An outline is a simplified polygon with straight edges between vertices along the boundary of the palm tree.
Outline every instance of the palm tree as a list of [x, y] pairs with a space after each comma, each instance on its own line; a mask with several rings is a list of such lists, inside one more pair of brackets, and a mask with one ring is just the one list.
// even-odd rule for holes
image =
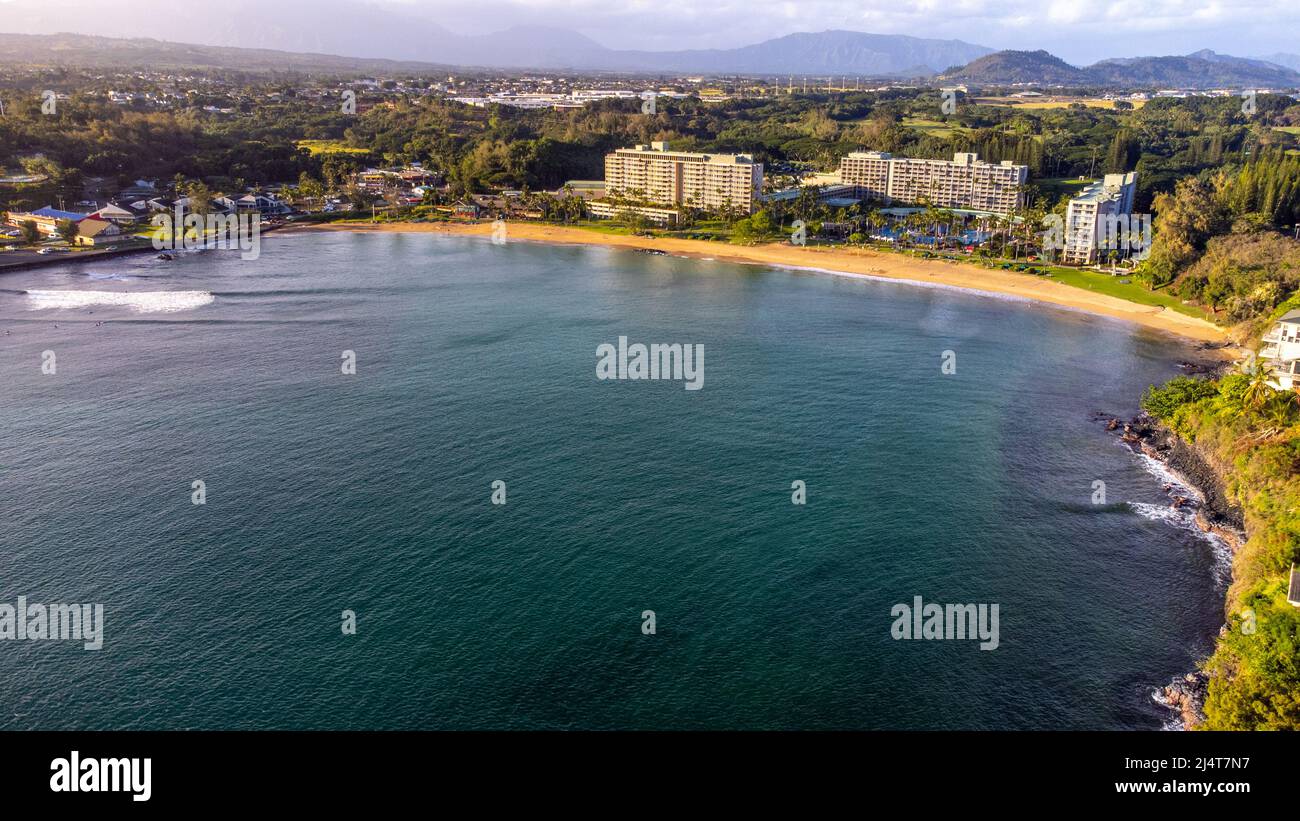
[[1238, 416], [1256, 415], [1260, 413], [1275, 393], [1274, 389], [1268, 384], [1269, 372], [1267, 366], [1257, 365], [1250, 378], [1242, 395], [1242, 405]]
[[1277, 428], [1285, 428], [1290, 425], [1296, 408], [1295, 401], [1296, 395], [1277, 392], [1268, 402], [1265, 408], [1265, 416], [1269, 423]]

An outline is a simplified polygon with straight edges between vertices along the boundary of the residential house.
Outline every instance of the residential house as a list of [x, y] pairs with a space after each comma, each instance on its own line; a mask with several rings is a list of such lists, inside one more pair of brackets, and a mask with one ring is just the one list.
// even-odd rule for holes
[[264, 217], [283, 215], [291, 213], [291, 207], [274, 196], [267, 194], [249, 194], [236, 200], [238, 213], [259, 213]]
[[1291, 390], [1300, 388], [1300, 309], [1295, 309], [1283, 315], [1262, 339], [1263, 345], [1258, 356], [1260, 366], [1269, 369], [1269, 385], [1279, 390]]
[[89, 218], [111, 222], [120, 225], [128, 225], [133, 223], [138, 219], [138, 215], [134, 210], [109, 201], [105, 206], [90, 214]]
[[120, 240], [124, 234], [121, 227], [111, 222], [94, 218], [86, 218], [78, 223], [79, 232], [74, 241], [75, 245], [90, 246], [102, 246]]

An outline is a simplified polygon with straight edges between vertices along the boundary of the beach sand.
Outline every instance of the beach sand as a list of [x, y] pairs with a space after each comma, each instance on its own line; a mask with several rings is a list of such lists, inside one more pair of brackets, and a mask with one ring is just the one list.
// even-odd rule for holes
[[[743, 247], [710, 241], [616, 235], [578, 228], [538, 223], [508, 222], [508, 240], [574, 244], [584, 244], [658, 250], [675, 255], [733, 262], [825, 270], [838, 273], [942, 285], [1012, 296], [1057, 305], [1124, 320], [1198, 342], [1229, 343], [1229, 333], [1208, 321], [1188, 316], [1157, 306], [1142, 305], [1103, 294], [1098, 294], [1033, 275], [988, 269], [973, 264], [918, 259], [898, 254], [863, 249], [799, 247], [782, 242]], [[309, 230], [340, 231], [421, 232], [484, 236], [491, 236], [491, 223], [454, 223], [340, 222], [291, 228], [290, 232]]]

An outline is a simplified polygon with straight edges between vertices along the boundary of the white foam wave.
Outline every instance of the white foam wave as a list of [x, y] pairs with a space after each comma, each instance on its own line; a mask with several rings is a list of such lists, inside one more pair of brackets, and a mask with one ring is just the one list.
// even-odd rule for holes
[[1207, 542], [1211, 547], [1214, 560], [1214, 574], [1218, 585], [1225, 586], [1231, 582], [1232, 554], [1230, 546], [1224, 539], [1215, 533], [1202, 530], [1197, 522], [1194, 510], [1187, 507], [1176, 508], [1171, 505], [1161, 505], [1138, 502], [1127, 502], [1129, 508], [1140, 516], [1151, 521], [1160, 521], [1191, 533]]
[[1175, 706], [1164, 696], [1163, 688], [1155, 688], [1152, 693], [1152, 700], [1156, 703], [1174, 712], [1174, 717], [1166, 718], [1161, 720], [1161, 731], [1184, 731], [1185, 727], [1182, 720], [1181, 714]]
[[26, 292], [31, 310], [62, 309], [74, 309], [95, 306], [118, 306], [130, 308], [139, 313], [170, 313], [195, 309], [214, 302], [213, 293], [206, 291], [179, 291], [133, 292], [66, 290], [30, 290]]
[[1171, 469], [1167, 464], [1144, 453], [1139, 452], [1135, 454], [1144, 468], [1164, 484], [1171, 485], [1171, 491], [1177, 495], [1194, 499], [1199, 503], [1204, 503], [1203, 494], [1196, 488], [1188, 484], [1183, 477]]

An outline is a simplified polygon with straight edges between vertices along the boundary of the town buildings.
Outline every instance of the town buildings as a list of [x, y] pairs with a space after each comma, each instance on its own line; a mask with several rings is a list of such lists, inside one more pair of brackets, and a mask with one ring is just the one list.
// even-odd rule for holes
[[41, 234], [47, 237], [57, 236], [59, 223], [65, 221], [79, 223], [88, 216], [82, 213], [64, 211], [47, 206], [28, 212], [9, 212], [7, 224], [17, 227], [27, 222], [33, 223]]
[[855, 186], [859, 196], [883, 201], [888, 204], [896, 202], [915, 203], [924, 201], [936, 207], [969, 209], [1009, 215], [1024, 205], [1023, 187], [1028, 178], [1028, 167], [1005, 161], [994, 163], [981, 161], [975, 153], [955, 153], [952, 160], [901, 158], [887, 152], [864, 151], [851, 153], [840, 160], [840, 183]]

